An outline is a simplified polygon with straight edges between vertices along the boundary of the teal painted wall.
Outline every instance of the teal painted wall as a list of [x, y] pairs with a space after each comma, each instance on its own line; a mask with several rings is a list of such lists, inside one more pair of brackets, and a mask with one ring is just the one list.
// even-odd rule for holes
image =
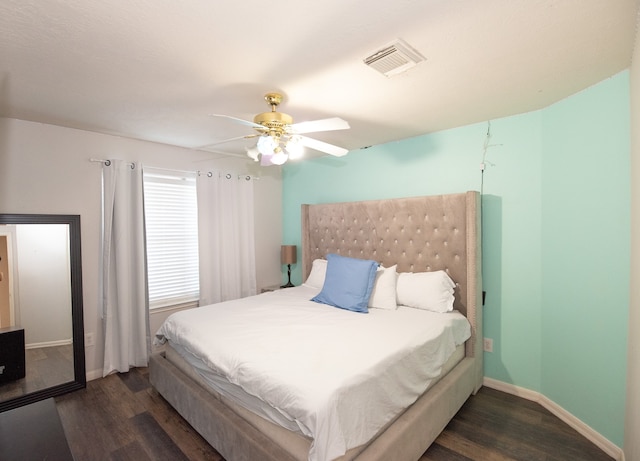
[[631, 194], [630, 189], [630, 131], [629, 74], [625, 72], [543, 110], [542, 241], [542, 325], [542, 393], [618, 445], [622, 447], [624, 426], [626, 365], [629, 295]]
[[[351, 152], [346, 158], [321, 158], [283, 166], [283, 243], [300, 245], [300, 204], [361, 200], [448, 193], [483, 189], [483, 266], [484, 286], [487, 296], [484, 314], [485, 337], [494, 338], [494, 352], [485, 354], [485, 376], [542, 393], [618, 445], [622, 444], [624, 412], [624, 385], [627, 313], [629, 230], [629, 154], [628, 73], [623, 73], [543, 110], [449, 130]], [[606, 331], [598, 330], [597, 343], [579, 333], [585, 329], [591, 333], [600, 322], [592, 317], [597, 306], [613, 311], [605, 321]], [[601, 342], [605, 342], [609, 376], [596, 377], [588, 356], [605, 356]], [[577, 221], [562, 212], [569, 201], [581, 218]], [[292, 281], [301, 283], [300, 263], [293, 267]], [[482, 175], [483, 146], [489, 131], [490, 137]], [[572, 299], [565, 282], [582, 292]], [[590, 319], [576, 314], [582, 312], [588, 299]], [[615, 297], [615, 309], [604, 301]], [[608, 243], [593, 251], [594, 242]], [[571, 327], [562, 323], [570, 318], [575, 322]], [[600, 266], [597, 272], [588, 272], [591, 266]], [[592, 161], [585, 166], [585, 152]], [[613, 277], [601, 277], [606, 270]], [[605, 168], [607, 173], [595, 174]]]

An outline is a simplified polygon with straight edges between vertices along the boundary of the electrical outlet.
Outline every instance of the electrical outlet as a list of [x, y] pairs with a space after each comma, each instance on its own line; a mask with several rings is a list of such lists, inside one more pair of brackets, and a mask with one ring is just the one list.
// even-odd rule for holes
[[94, 333], [86, 333], [85, 336], [85, 347], [88, 347], [95, 346]]
[[493, 352], [493, 339], [489, 338], [484, 338], [483, 341], [483, 348], [485, 352]]

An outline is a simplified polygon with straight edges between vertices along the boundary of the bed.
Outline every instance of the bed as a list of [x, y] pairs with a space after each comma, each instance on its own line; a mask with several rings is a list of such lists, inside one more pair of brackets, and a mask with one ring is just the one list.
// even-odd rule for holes
[[[415, 383], [403, 378], [402, 383], [421, 393], [407, 403], [388, 402], [378, 394], [362, 396], [361, 389], [376, 389], [386, 385], [361, 379], [377, 379], [395, 365], [367, 363], [368, 355], [356, 355], [352, 362], [345, 356], [340, 366], [326, 368], [326, 380], [316, 390], [331, 388], [333, 368], [346, 368], [355, 372], [359, 380], [342, 393], [362, 401], [342, 400], [306, 420], [307, 412], [289, 414], [287, 403], [290, 389], [286, 386], [283, 398], [259, 399], [257, 410], [249, 401], [258, 387], [265, 387], [263, 361], [279, 353], [276, 349], [262, 350], [249, 342], [253, 336], [251, 328], [246, 328], [243, 344], [249, 344], [250, 359], [258, 365], [258, 378], [242, 382], [235, 378], [245, 376], [244, 368], [216, 385], [217, 375], [207, 377], [205, 367], [224, 368], [220, 363], [198, 363], [188, 358], [195, 346], [175, 339], [162, 353], [154, 354], [150, 362], [150, 381], [159, 393], [213, 446], [229, 461], [244, 460], [417, 460], [442, 430], [470, 395], [478, 391], [482, 381], [482, 352], [481, 271], [479, 194], [474, 192], [436, 196], [302, 206], [302, 246], [303, 286], [238, 300], [254, 315], [288, 303], [308, 303], [296, 311], [289, 305], [291, 318], [266, 315], [262, 321], [286, 328], [288, 322], [296, 327], [287, 330], [287, 334], [307, 336], [318, 344], [320, 332], [307, 329], [296, 316], [316, 315], [322, 305], [307, 300], [321, 290], [311, 282], [317, 273], [316, 262], [328, 259], [334, 264], [332, 255], [375, 261], [385, 268], [395, 267], [400, 277], [444, 271], [455, 283], [452, 304], [456, 314], [464, 319], [468, 329], [468, 340], [447, 353], [434, 376], [417, 374]], [[417, 309], [400, 307], [397, 311], [370, 309], [368, 316], [327, 306], [326, 312], [340, 328], [350, 322], [361, 322], [366, 318], [373, 326], [373, 333], [357, 333], [375, 335], [376, 329], [402, 316], [408, 317], [410, 324], [427, 323], [416, 319], [424, 314]], [[352, 408], [377, 410], [376, 405], [391, 409], [389, 414], [378, 419], [375, 412], [360, 420], [360, 426], [375, 422], [368, 431], [344, 436], [349, 443], [337, 448], [333, 442], [323, 443], [324, 432], [332, 432], [339, 422], [361, 412], [344, 410]], [[234, 335], [223, 337], [229, 325], [221, 325], [219, 331], [212, 327], [189, 327], [188, 337], [202, 336], [218, 348], [243, 349], [234, 343]], [[241, 326], [242, 318], [233, 319], [234, 310], [225, 302], [210, 308], [194, 309], [193, 316], [208, 315], [209, 311], [226, 312], [223, 317]], [[297, 376], [284, 368], [280, 384], [296, 387]], [[275, 347], [276, 337], [267, 340], [268, 348]], [[172, 326], [162, 332], [172, 339]], [[425, 381], [426, 392], [420, 391], [420, 381]], [[370, 343], [372, 337], [361, 336], [360, 340]], [[227, 362], [234, 365], [226, 368], [235, 369], [235, 357]], [[283, 413], [286, 421], [276, 421]], [[410, 364], [409, 371], [419, 368]], [[406, 405], [397, 411], [396, 405]]]

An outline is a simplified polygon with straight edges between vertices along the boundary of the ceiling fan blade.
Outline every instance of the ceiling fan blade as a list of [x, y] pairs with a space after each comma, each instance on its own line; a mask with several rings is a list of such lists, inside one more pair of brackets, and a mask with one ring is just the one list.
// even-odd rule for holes
[[[231, 157], [246, 158], [246, 154], [235, 153], [217, 150], [206, 146], [202, 147], [194, 148], [192, 149], [221, 155], [226, 157], [231, 156]], [[202, 159], [204, 160], [200, 160], [193, 162], [196, 163], [208, 161], [212, 159]]]
[[300, 136], [300, 142], [306, 147], [326, 153], [335, 156], [340, 157], [345, 155], [348, 153], [348, 149], [337, 146], [314, 139], [303, 136]]
[[349, 122], [337, 117], [297, 123], [290, 125], [287, 131], [293, 134], [299, 134], [324, 131], [330, 131], [348, 129], [350, 128]]
[[226, 115], [218, 114], [209, 114], [209, 116], [215, 117], [219, 117], [229, 119], [237, 123], [243, 124], [243, 125], [258, 129], [264, 129], [266, 128], [262, 125], [250, 121]]
[[258, 134], [252, 134], [248, 135], [245, 135], [226, 139], [218, 141], [203, 146], [197, 147], [200, 149], [206, 149], [206, 148], [238, 140], [243, 139], [248, 139], [259, 136]]

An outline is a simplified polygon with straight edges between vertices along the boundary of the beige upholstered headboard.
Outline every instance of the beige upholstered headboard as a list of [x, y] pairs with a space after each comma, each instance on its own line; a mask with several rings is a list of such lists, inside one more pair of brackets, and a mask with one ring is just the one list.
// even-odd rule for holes
[[467, 342], [467, 355], [473, 355], [481, 340], [475, 332], [481, 330], [482, 315], [481, 310], [482, 287], [481, 281], [480, 208], [479, 192], [471, 191], [465, 193], [381, 200], [309, 205], [302, 205], [302, 262], [303, 280], [308, 277], [314, 259], [322, 258], [331, 253], [358, 258], [375, 260], [386, 267], [396, 264], [398, 272], [421, 272], [445, 269], [457, 285], [454, 307], [469, 317], [472, 328], [472, 340]]

